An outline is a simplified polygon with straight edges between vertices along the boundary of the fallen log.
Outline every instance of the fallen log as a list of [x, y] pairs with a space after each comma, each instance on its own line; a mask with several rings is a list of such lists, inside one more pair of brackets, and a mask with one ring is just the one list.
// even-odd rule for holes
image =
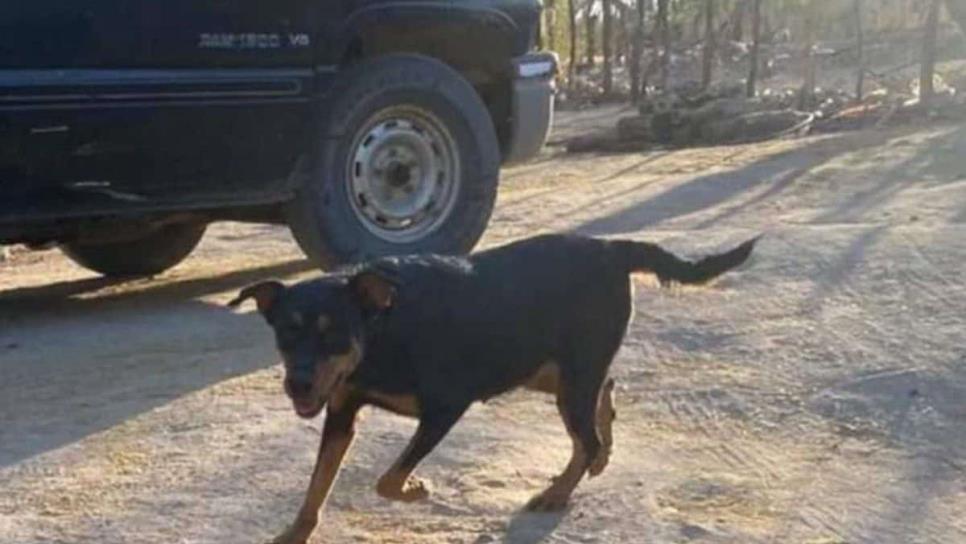
[[647, 141], [639, 140], [628, 140], [620, 139], [616, 133], [601, 133], [575, 137], [569, 140], [566, 145], [566, 151], [569, 153], [589, 153], [593, 152], [606, 153], [625, 153], [641, 151], [651, 148], [651, 146]]
[[654, 135], [651, 122], [651, 116], [638, 115], [638, 116], [625, 117], [618, 120], [617, 127], [617, 135], [620, 140], [650, 140], [654, 139]]
[[706, 143], [721, 144], [760, 141], [776, 138], [793, 133], [806, 131], [814, 120], [814, 114], [791, 110], [767, 111], [750, 113], [731, 118], [718, 120], [707, 123], [701, 131], [701, 139]]
[[721, 99], [738, 98], [743, 97], [745, 89], [743, 84], [715, 84], [710, 88], [691, 95], [684, 94], [681, 97], [684, 106], [691, 109], [695, 109], [703, 106], [710, 102]]
[[761, 99], [733, 98], [722, 98], [710, 102], [696, 109], [682, 112], [680, 121], [684, 124], [701, 125], [709, 122], [731, 118], [765, 110], [768, 106]]

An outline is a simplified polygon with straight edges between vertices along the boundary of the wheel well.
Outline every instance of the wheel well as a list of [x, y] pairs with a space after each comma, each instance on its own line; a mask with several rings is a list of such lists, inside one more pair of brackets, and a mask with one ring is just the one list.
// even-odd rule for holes
[[349, 41], [341, 60], [342, 67], [364, 59], [391, 53], [415, 53], [432, 57], [445, 63], [458, 72], [475, 88], [489, 111], [502, 149], [508, 143], [511, 126], [511, 93], [509, 73], [513, 40], [502, 29], [467, 23], [453, 22], [449, 23], [434, 23], [430, 26], [421, 25], [415, 31], [412, 24], [372, 24], [361, 30]]

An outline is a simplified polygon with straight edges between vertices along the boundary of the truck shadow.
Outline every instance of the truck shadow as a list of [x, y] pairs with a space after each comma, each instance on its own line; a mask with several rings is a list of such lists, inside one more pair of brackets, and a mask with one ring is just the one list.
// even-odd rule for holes
[[135, 280], [123, 287], [115, 280], [91, 279], [0, 291], [0, 412], [0, 468], [79, 441], [210, 385], [274, 365], [276, 358], [268, 332], [257, 315], [236, 313], [218, 305], [197, 298], [234, 289], [267, 277], [286, 278], [312, 269], [304, 260], [284, 263], [165, 283]]
[[[244, 269], [214, 276], [195, 277], [179, 281], [158, 283], [151, 279], [137, 278], [121, 279], [100, 277], [66, 281], [37, 286], [0, 290], [0, 323], [8, 319], [24, 319], [32, 316], [49, 317], [53, 310], [104, 312], [128, 306], [143, 306], [147, 304], [157, 304], [162, 306], [240, 287], [267, 277], [286, 277], [310, 271], [314, 268], [307, 260], [291, 260], [286, 262]], [[128, 287], [124, 291], [111, 289], [122, 286]]]

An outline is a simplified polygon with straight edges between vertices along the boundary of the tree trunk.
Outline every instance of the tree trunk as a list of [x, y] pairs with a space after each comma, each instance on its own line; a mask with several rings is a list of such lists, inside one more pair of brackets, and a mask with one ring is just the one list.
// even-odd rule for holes
[[603, 24], [601, 44], [603, 59], [603, 76], [602, 89], [605, 96], [611, 94], [613, 85], [612, 63], [613, 31], [612, 0], [602, 0], [603, 17]]
[[635, 13], [637, 18], [634, 30], [630, 61], [631, 97], [632, 102], [636, 104], [645, 93], [643, 86], [642, 75], [642, 61], [645, 30], [644, 28], [646, 7], [650, 0], [637, 0]]
[[586, 10], [586, 32], [587, 36], [586, 47], [586, 61], [589, 66], [595, 66], [596, 48], [596, 33], [597, 19], [595, 15], [592, 15], [593, 1], [588, 3]]
[[657, 22], [660, 35], [660, 85], [663, 91], [669, 90], [670, 86], [670, 68], [671, 46], [671, 38], [668, 9], [669, 0], [658, 0]]
[[[737, 0], [732, 17], [731, 40], [738, 42], [743, 41], [744, 34], [743, 33], [744, 22], [746, 7], [746, 0]], [[752, 0], [753, 2], [757, 2], [757, 0]]]
[[940, 0], [931, 0], [923, 31], [922, 55], [920, 79], [920, 103], [927, 107], [934, 97], [934, 87], [933, 83], [937, 53], [936, 49], [937, 45], [938, 24], [940, 5]]
[[689, 28], [685, 31], [684, 31], [680, 37], [685, 41], [699, 41], [699, 39], [703, 34], [702, 28], [704, 15], [703, 10], [698, 10], [696, 14], [690, 20]]
[[714, 0], [705, 0], [705, 8], [704, 21], [705, 25], [703, 58], [702, 73], [702, 88], [706, 89], [711, 85], [715, 50], [714, 20], [715, 6]]
[[543, 11], [546, 24], [546, 42], [549, 50], [556, 51], [556, 0], [545, 0], [545, 7]]
[[857, 71], [856, 84], [856, 101], [860, 103], [863, 99], [864, 91], [865, 66], [864, 55], [864, 37], [862, 0], [854, 0], [854, 11], [856, 30]]
[[629, 44], [626, 21], [624, 19], [624, 10], [617, 10], [615, 19], [612, 24], [616, 28], [614, 32], [615, 38], [615, 45], [613, 54], [614, 58], [614, 64], [618, 66], [624, 65], [628, 56], [627, 52]]
[[749, 57], [750, 66], [748, 78], [746, 84], [746, 93], [747, 97], [752, 98], [756, 95], [756, 89], [759, 65], [759, 56], [761, 33], [761, 0], [753, 0], [752, 5], [752, 45]]
[[802, 73], [803, 82], [799, 92], [798, 103], [798, 109], [803, 111], [814, 106], [814, 92], [816, 75], [815, 40], [815, 28], [816, 20], [814, 8], [810, 7], [806, 7], [804, 37], [804, 45], [802, 55]]
[[576, 6], [575, 0], [568, 0], [569, 37], [569, 58], [567, 80], [568, 88], [573, 89], [574, 77], [577, 59], [577, 29]]
[[946, 10], [948, 15], [956, 22], [962, 34], [966, 35], [966, 3], [962, 0], [946, 0]]

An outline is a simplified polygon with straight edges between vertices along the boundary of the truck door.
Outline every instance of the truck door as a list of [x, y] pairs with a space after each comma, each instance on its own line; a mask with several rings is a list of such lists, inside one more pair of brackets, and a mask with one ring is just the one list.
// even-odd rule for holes
[[306, 0], [32, 0], [25, 2], [0, 2], [0, 138], [27, 152], [25, 158], [7, 158], [6, 169], [23, 173], [20, 185], [99, 191], [125, 198], [165, 201], [201, 195], [234, 197], [267, 193], [289, 173], [303, 142], [313, 95], [312, 55], [315, 2]]

